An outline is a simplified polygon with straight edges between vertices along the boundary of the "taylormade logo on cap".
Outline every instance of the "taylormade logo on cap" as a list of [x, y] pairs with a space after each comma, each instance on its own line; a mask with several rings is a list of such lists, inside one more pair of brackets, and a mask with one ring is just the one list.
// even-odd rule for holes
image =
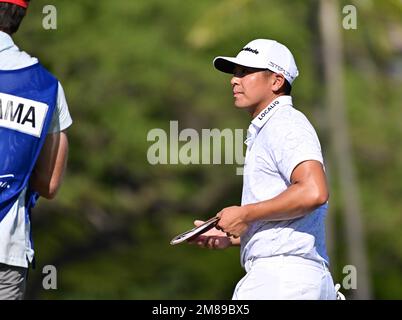
[[243, 47], [236, 57], [230, 57], [220, 56], [215, 58], [213, 62], [215, 68], [223, 72], [232, 74], [235, 65], [241, 65], [247, 67], [266, 69], [276, 73], [282, 74], [289, 83], [291, 84], [299, 74], [293, 55], [287, 47], [280, 43], [274, 40], [264, 39], [257, 39], [250, 42]]
[[246, 47], [241, 50], [243, 51], [247, 51], [257, 54], [259, 54], [258, 50], [249, 48], [250, 47]]

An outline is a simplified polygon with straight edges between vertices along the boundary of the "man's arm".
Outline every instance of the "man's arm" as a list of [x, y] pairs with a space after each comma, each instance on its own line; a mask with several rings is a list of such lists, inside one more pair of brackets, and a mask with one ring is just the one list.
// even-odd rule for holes
[[265, 219], [272, 221], [279, 220], [288, 220], [301, 217], [327, 202], [329, 195], [324, 171], [321, 162], [309, 160], [301, 163], [295, 168], [291, 176], [291, 185], [283, 192], [276, 197], [272, 199], [254, 204], [247, 205], [248, 209], [248, 213], [245, 219], [248, 223], [256, 220]]
[[66, 131], [60, 131], [62, 132], [51, 133], [47, 135], [44, 145], [39, 156], [31, 177], [30, 184], [31, 188], [47, 199], [53, 199], [55, 196], [61, 184], [67, 161], [68, 155], [68, 141]]
[[291, 177], [291, 185], [283, 192], [272, 199], [239, 207], [237, 206], [226, 208], [219, 212], [220, 220], [217, 227], [232, 235], [240, 236], [247, 230], [249, 223], [259, 220], [275, 221], [282, 220], [289, 220], [299, 218], [309, 213], [327, 201], [329, 196], [325, 174], [321, 163], [314, 160], [310, 160], [300, 163], [293, 171]]

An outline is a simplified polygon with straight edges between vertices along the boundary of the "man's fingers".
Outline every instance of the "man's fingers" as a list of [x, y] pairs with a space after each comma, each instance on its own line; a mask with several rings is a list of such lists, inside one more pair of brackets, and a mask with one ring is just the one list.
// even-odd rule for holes
[[188, 241], [191, 244], [195, 244], [201, 247], [205, 248], [214, 249], [218, 247], [219, 245], [219, 240], [217, 237], [213, 237], [199, 236], [198, 238]]
[[219, 247], [220, 241], [218, 237], [210, 237], [208, 241], [208, 248], [213, 249], [217, 249]]
[[214, 237], [210, 237], [208, 240], [207, 244], [208, 248], [214, 248], [215, 239]]
[[207, 247], [208, 239], [208, 237], [204, 237], [200, 236], [197, 241], [197, 245], [203, 247]]
[[200, 236], [186, 240], [188, 244], [193, 244], [203, 247], [207, 246], [206, 245], [206, 243], [208, 239], [208, 237], [203, 236]]
[[197, 227], [204, 223], [205, 221], [200, 220], [196, 220], [193, 222], [196, 227]]

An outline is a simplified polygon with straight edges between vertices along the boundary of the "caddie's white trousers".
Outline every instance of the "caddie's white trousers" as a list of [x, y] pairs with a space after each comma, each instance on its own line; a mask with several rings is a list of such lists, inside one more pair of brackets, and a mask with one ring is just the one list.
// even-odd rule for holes
[[298, 299], [309, 300], [336, 300], [336, 293], [332, 277], [325, 263], [321, 263], [311, 260], [296, 256], [287, 256], [281, 255], [267, 258], [259, 258], [247, 261], [245, 267], [247, 273], [238, 283], [235, 289], [232, 299], [237, 300], [294, 300]]

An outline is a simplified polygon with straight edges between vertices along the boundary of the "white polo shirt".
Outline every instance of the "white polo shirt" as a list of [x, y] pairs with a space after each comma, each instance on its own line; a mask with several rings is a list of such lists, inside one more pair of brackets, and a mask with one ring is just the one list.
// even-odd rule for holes
[[[0, 263], [22, 267], [28, 267], [28, 262], [32, 261], [34, 254], [30, 240], [30, 222], [25, 216], [25, 197], [26, 189], [24, 189], [18, 200], [8, 213], [0, 223]], [[0, 31], [0, 70], [14, 70], [23, 68], [38, 63], [38, 60], [19, 50], [9, 35]], [[58, 132], [66, 129], [72, 124], [72, 120], [68, 108], [63, 89], [59, 82], [57, 104], [52, 121], [48, 133]]]
[[[291, 185], [290, 178], [295, 167], [300, 163], [307, 160], [316, 160], [323, 164], [323, 160], [319, 140], [314, 129], [306, 117], [292, 106], [292, 96], [280, 96], [272, 102], [251, 122], [246, 142], [247, 148], [244, 169], [242, 201], [242, 205], [259, 202], [273, 198], [283, 192]], [[295, 255], [329, 264], [325, 242], [325, 226], [324, 222], [327, 209], [327, 203], [301, 218], [291, 220], [270, 222], [261, 220], [253, 223], [241, 238], [241, 262], [244, 267], [247, 260], [278, 255]]]

